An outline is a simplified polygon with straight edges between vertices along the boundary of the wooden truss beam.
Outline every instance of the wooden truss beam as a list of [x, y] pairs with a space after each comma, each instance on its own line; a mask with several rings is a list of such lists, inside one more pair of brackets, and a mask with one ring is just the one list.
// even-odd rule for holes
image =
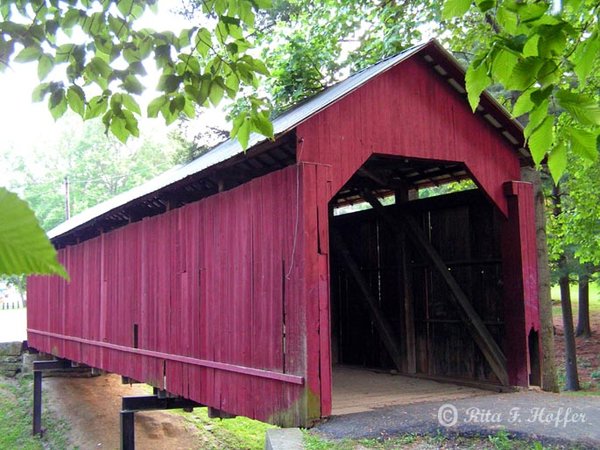
[[362, 297], [367, 305], [372, 318], [377, 324], [376, 328], [383, 343], [397, 369], [402, 372], [402, 360], [401, 353], [392, 328], [379, 307], [376, 300], [370, 291], [367, 283], [358, 265], [354, 259], [340, 234], [334, 230], [332, 232], [333, 244], [343, 259], [343, 261], [359, 287], [363, 295]]
[[441, 257], [429, 241], [412, 216], [399, 210], [401, 216], [400, 220], [388, 213], [376, 197], [370, 191], [362, 191], [361, 195], [383, 219], [390, 227], [400, 233], [405, 231], [417, 248], [446, 283], [452, 294], [450, 298], [457, 307], [460, 317], [467, 327], [484, 356], [501, 383], [506, 386], [509, 384], [506, 366], [506, 358], [503, 353], [464, 292], [451, 274]]

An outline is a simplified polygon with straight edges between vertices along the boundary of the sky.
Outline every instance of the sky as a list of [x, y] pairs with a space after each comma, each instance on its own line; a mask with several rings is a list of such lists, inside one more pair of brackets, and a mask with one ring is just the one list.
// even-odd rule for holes
[[[37, 63], [15, 64], [0, 74], [0, 153], [7, 151], [28, 155], [35, 148], [52, 148], [66, 128], [83, 127], [83, 122], [77, 117], [62, 118], [56, 121], [52, 118], [45, 102], [35, 104], [31, 100], [31, 93], [39, 83], [37, 76]], [[169, 30], [176, 31], [192, 25], [171, 10], [179, 3], [175, 0], [160, 0], [158, 14], [147, 12], [139, 22], [139, 27], [148, 27], [157, 30]], [[149, 135], [158, 139], [165, 139], [168, 130], [160, 116], [158, 119], [140, 119], [141, 134]], [[149, 74], [143, 82], [148, 88], [139, 102], [144, 105], [157, 95], [151, 87], [156, 85], [158, 78], [151, 63], [146, 65]], [[220, 110], [212, 109], [203, 120], [213, 126], [228, 127]], [[5, 185], [11, 177], [8, 168], [0, 166], [0, 186]], [[135, 138], [130, 145], [135, 145]]]

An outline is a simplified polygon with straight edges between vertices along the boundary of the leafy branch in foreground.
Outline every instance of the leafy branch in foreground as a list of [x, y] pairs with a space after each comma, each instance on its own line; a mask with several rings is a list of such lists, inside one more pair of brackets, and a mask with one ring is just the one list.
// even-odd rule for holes
[[[254, 44], [246, 36], [252, 31], [257, 10], [270, 7], [270, 0], [207, 0], [202, 3], [205, 26], [192, 26], [176, 34], [171, 31], [157, 32], [148, 28], [138, 29], [135, 24], [148, 9], [156, 9], [157, 0], [8, 0], [0, 3], [0, 69], [8, 67], [14, 62], [37, 62], [37, 71], [41, 83], [33, 92], [34, 101], [47, 100], [50, 112], [56, 120], [70, 109], [86, 120], [100, 117], [107, 130], [124, 142], [131, 136], [139, 136], [138, 119], [142, 112], [136, 99], [145, 89], [141, 79], [147, 74], [145, 64], [152, 59], [161, 77], [157, 89], [162, 94], [148, 104], [147, 115], [153, 117], [162, 116], [169, 125], [182, 114], [193, 118], [197, 107], [219, 104], [224, 96], [234, 99], [244, 87], [257, 88], [260, 77], [269, 74], [264, 63], [249, 53]], [[244, 133], [253, 131], [272, 136], [272, 129], [264, 125], [263, 117], [268, 115], [268, 102], [255, 94], [250, 94], [253, 105], [243, 126], [235, 127], [231, 137], [239, 133], [241, 142], [248, 141]]]
[[0, 186], [0, 275], [41, 274], [56, 274], [68, 279], [68, 275], [64, 267], [58, 262], [56, 252], [38, 223], [33, 212], [25, 201], [19, 199], [17, 195]]
[[522, 1], [512, 0], [478, 0], [473, 3], [469, 0], [446, 0], [442, 16], [448, 20], [465, 15], [469, 11], [481, 15], [494, 31], [492, 38], [480, 46], [466, 73], [466, 82], [469, 101], [474, 111], [477, 107], [481, 93], [492, 84], [498, 83], [518, 97], [512, 109], [513, 117], [528, 115], [528, 123], [525, 129], [525, 134], [534, 162], [539, 165], [547, 156], [547, 164], [556, 183], [567, 168], [568, 155], [572, 153], [593, 161], [598, 155], [598, 137], [600, 133], [600, 109], [596, 71], [600, 68], [600, 29], [599, 24], [600, 2], [587, 0], [564, 0], [556, 10], [551, 9], [551, 2], [535, 0]]

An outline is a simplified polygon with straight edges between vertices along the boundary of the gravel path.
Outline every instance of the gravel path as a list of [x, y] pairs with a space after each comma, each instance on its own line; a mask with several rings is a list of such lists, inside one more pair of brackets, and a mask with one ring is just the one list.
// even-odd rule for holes
[[[384, 438], [407, 433], [428, 434], [436, 434], [438, 430], [445, 434], [486, 435], [504, 430], [518, 437], [537, 440], [547, 444], [561, 444], [570, 447], [577, 445], [583, 448], [600, 449], [600, 396], [589, 396], [585, 397], [534, 392], [518, 392], [507, 394], [497, 394], [457, 400], [450, 402], [433, 402], [402, 406], [394, 406], [371, 411], [332, 417], [328, 421], [318, 425], [313, 430], [324, 437], [333, 439], [354, 438]], [[440, 423], [445, 421], [446, 427]]]

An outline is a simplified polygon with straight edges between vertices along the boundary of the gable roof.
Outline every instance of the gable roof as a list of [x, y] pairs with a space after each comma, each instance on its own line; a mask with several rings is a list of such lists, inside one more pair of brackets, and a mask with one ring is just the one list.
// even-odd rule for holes
[[[274, 135], [276, 140], [292, 131], [300, 124], [327, 107], [343, 98], [377, 76], [418, 54], [422, 54], [425, 61], [455, 89], [466, 96], [464, 85], [464, 71], [456, 59], [436, 41], [432, 40], [423, 44], [417, 45], [361, 71], [330, 87], [279, 116], [273, 121]], [[216, 146], [212, 150], [187, 164], [176, 166], [143, 184], [103, 202], [76, 215], [49, 231], [48, 236], [53, 241], [98, 222], [102, 217], [131, 206], [167, 188], [180, 185], [206, 171], [233, 159], [252, 155], [254, 150], [269, 139], [254, 133], [249, 138], [248, 150], [244, 152], [237, 139], [228, 140]], [[478, 112], [503, 134], [516, 150], [521, 152], [521, 158], [528, 158], [528, 154], [523, 148], [522, 126], [510, 118], [510, 114], [487, 93], [483, 94]]]

